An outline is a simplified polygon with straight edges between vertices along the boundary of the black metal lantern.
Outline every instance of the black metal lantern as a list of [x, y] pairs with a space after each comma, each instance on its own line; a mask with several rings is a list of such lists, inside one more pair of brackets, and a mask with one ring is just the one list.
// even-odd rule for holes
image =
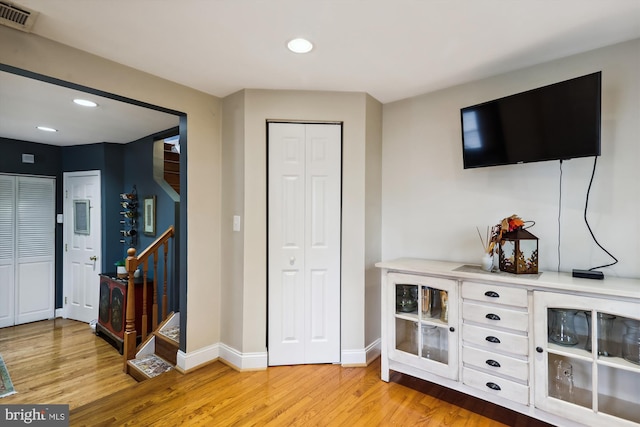
[[504, 233], [499, 245], [499, 270], [517, 274], [538, 274], [538, 238], [527, 230], [520, 228], [513, 231]]

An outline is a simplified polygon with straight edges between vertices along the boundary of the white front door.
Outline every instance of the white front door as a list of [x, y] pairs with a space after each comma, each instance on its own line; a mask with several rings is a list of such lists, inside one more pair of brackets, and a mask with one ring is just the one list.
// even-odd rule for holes
[[341, 126], [336, 124], [269, 123], [268, 136], [268, 325], [268, 351], [269, 365], [280, 365], [314, 363], [338, 363], [340, 359], [340, 335], [341, 167]]
[[98, 318], [99, 288], [99, 275], [101, 271], [101, 182], [100, 171], [64, 172], [64, 265], [63, 272], [65, 317], [85, 322], [89, 322]]
[[51, 178], [7, 175], [0, 175], [0, 327], [53, 318], [55, 313], [54, 297], [55, 285], [55, 179]]

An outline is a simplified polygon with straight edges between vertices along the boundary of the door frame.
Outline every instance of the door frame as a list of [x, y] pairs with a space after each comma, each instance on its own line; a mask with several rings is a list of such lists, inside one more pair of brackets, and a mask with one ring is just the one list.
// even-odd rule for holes
[[[89, 176], [97, 176], [99, 180], [100, 198], [100, 210], [98, 214], [100, 221], [100, 235], [95, 247], [99, 250], [97, 266], [101, 274], [103, 265], [102, 260], [103, 256], [102, 249], [102, 221], [102, 175], [100, 170], [89, 170], [85, 171], [77, 171], [63, 172], [63, 200], [62, 204], [63, 210], [62, 252], [63, 256], [62, 269], [62, 302], [61, 317], [68, 318], [69, 312], [68, 305], [65, 300], [71, 289], [69, 289], [69, 276], [70, 272], [68, 251], [64, 249], [67, 244], [67, 238], [73, 226], [71, 221], [72, 215], [68, 210], [66, 194], [68, 190], [68, 178], [72, 177]], [[98, 278], [96, 274], [96, 287], [98, 287]]]
[[343, 203], [342, 199], [343, 195], [344, 175], [344, 121], [321, 121], [299, 120], [271, 120], [267, 119], [265, 132], [266, 136], [266, 153], [265, 157], [266, 171], [265, 182], [266, 208], [265, 215], [266, 271], [266, 316], [265, 347], [267, 350], [267, 366], [270, 366], [268, 361], [269, 345], [269, 268], [270, 264], [269, 241], [269, 153], [269, 124], [298, 124], [329, 125], [340, 125], [340, 214], [339, 237], [340, 241], [339, 250], [339, 302], [340, 329], [338, 334], [339, 346], [339, 358], [338, 365], [342, 360], [342, 327], [344, 318], [342, 314], [342, 262], [343, 240]]

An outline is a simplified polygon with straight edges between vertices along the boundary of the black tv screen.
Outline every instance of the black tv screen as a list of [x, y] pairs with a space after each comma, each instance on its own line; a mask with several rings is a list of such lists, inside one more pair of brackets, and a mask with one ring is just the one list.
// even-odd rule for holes
[[591, 74], [546, 86], [461, 109], [464, 169], [470, 168], [594, 156], [600, 156], [601, 100], [601, 71]]

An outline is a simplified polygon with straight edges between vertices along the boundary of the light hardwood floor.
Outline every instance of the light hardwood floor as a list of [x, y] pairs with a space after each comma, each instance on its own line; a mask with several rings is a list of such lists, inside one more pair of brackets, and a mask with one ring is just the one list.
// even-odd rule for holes
[[480, 400], [407, 376], [394, 373], [389, 384], [380, 380], [379, 359], [366, 368], [343, 368], [337, 365], [316, 365], [273, 367], [263, 371], [238, 372], [219, 362], [212, 363], [186, 375], [173, 371], [139, 384], [121, 371], [121, 357], [115, 349], [92, 333], [88, 325], [70, 320], [58, 319], [0, 329], [0, 349], [18, 394], [1, 399], [0, 404], [21, 403], [63, 403], [71, 405], [70, 426], [110, 426], [129, 425], [152, 426], [360, 426], [546, 426], [540, 422]]

